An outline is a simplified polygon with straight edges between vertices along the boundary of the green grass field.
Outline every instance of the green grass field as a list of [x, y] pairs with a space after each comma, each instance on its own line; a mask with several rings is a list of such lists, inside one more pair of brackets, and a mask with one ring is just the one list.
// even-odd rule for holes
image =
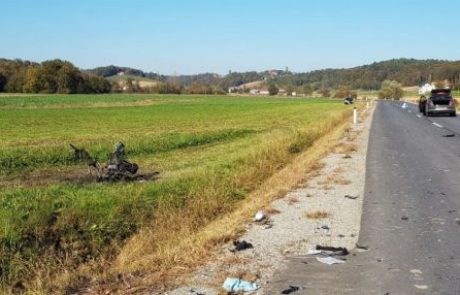
[[[160, 208], [180, 210], [189, 206], [192, 200], [201, 198], [218, 200], [196, 214], [190, 226], [200, 227], [228, 211], [267, 178], [291, 161], [315, 141], [349, 116], [352, 107], [342, 105], [341, 101], [304, 99], [201, 96], [107, 95], [96, 96], [86, 95], [66, 96], [52, 95], [48, 96], [0, 96], [0, 128], [2, 136], [0, 147], [0, 268], [3, 289], [19, 284], [31, 290], [53, 286], [52, 280], [43, 285], [43, 278], [52, 278], [56, 270], [75, 271], [75, 267], [102, 258], [110, 260], [116, 256], [124, 241], [152, 222]], [[128, 159], [138, 163], [142, 173], [160, 172], [160, 179], [153, 181], [111, 184], [80, 181], [88, 178], [86, 166], [73, 159], [68, 143], [84, 147], [103, 162], [117, 141], [125, 142]]]

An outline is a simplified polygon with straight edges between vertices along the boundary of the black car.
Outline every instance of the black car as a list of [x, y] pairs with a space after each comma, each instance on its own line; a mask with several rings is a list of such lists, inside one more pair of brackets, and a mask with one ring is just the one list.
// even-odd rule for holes
[[451, 116], [456, 116], [456, 100], [452, 97], [450, 89], [433, 89], [429, 97], [421, 96], [419, 102], [419, 111], [425, 115], [430, 116], [434, 114], [447, 114]]

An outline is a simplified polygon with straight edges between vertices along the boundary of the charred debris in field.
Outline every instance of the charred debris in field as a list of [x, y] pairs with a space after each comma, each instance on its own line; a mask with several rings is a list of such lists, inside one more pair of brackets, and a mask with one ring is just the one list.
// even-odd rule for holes
[[155, 172], [150, 175], [139, 174], [139, 168], [138, 164], [130, 162], [125, 159], [125, 145], [121, 142], [117, 142], [113, 152], [109, 154], [107, 163], [103, 166], [98, 160], [93, 157], [83, 148], [79, 148], [72, 144], [69, 144], [73, 151], [75, 159], [85, 163], [88, 167], [88, 170], [91, 175], [95, 172], [97, 182], [118, 182], [123, 181], [127, 182], [132, 181], [139, 181], [146, 180], [157, 177], [159, 173]]

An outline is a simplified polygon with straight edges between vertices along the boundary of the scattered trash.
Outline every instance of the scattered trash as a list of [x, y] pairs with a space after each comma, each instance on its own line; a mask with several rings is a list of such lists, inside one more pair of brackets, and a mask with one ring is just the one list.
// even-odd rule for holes
[[403, 103], [401, 107], [402, 109], [406, 109], [407, 107], [407, 103]]
[[226, 291], [231, 292], [250, 292], [255, 291], [261, 287], [257, 284], [257, 283], [245, 281], [240, 279], [241, 278], [227, 278], [223, 284], [223, 286], [222, 286]]
[[309, 251], [308, 249], [307, 255], [317, 255], [322, 253], [322, 250], [310, 249]]
[[337, 264], [341, 264], [346, 262], [344, 261], [330, 256], [328, 257], [317, 257], [316, 260], [322, 263], [330, 265]]
[[358, 198], [358, 196], [345, 195], [344, 197], [350, 199], [352, 199], [353, 200]]
[[260, 210], [255, 214], [254, 221], [259, 222], [265, 219], [266, 217], [266, 215], [264, 211]]
[[403, 216], [402, 215], [401, 220], [407, 221], [409, 218], [407, 216]]
[[449, 210], [448, 213], [451, 213], [449, 214], [457, 212], [457, 210], [453, 209], [455, 210]]
[[377, 258], [376, 261], [379, 262], [383, 262], [383, 259], [381, 258]]
[[454, 133], [451, 133], [442, 135], [444, 137], [455, 137], [455, 134]]
[[342, 157], [344, 159], [348, 159], [352, 158], [351, 155], [347, 154]]
[[199, 295], [204, 295], [206, 294], [197, 291], [193, 289], [190, 289], [190, 293], [192, 294]]
[[232, 252], [242, 251], [244, 250], [253, 248], [253, 246], [252, 244], [247, 242], [243, 240], [243, 241], [236, 240], [232, 242], [235, 248], [230, 250]]
[[282, 291], [281, 294], [290, 294], [298, 291], [300, 288], [296, 286], [291, 286], [290, 284], [289, 288]]
[[329, 255], [334, 256], [345, 256], [349, 254], [349, 251], [344, 247], [339, 247], [325, 246], [317, 245], [316, 248], [316, 250], [321, 250], [323, 251]]
[[344, 238], [346, 236], [342, 234], [339, 234], [338, 237], [340, 238]]
[[356, 248], [362, 250], [368, 250], [369, 248], [370, 247], [366, 245], [362, 245], [358, 243], [356, 243]]
[[270, 224], [266, 224], [264, 227], [264, 229], [271, 229], [273, 226], [273, 224], [269, 223]]
[[328, 225], [324, 225], [320, 227], [322, 228], [320, 229], [329, 230], [330, 230], [330, 227]]

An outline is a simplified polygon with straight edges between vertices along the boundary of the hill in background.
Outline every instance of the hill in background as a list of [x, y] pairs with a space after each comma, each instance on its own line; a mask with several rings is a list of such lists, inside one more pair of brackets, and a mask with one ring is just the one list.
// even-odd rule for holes
[[402, 58], [379, 62], [347, 69], [325, 69], [301, 73], [279, 70], [240, 72], [231, 72], [225, 75], [221, 75], [213, 73], [205, 73], [193, 75], [163, 75], [153, 72], [145, 72], [141, 70], [128, 67], [108, 66], [85, 70], [78, 69], [69, 62], [57, 60], [46, 61], [41, 64], [27, 61], [0, 59], [0, 92], [56, 93], [90, 93], [119, 92], [176, 93], [199, 94], [222, 94], [230, 91], [247, 93], [253, 90], [267, 90], [269, 85], [274, 85], [292, 92], [304, 93], [305, 88], [314, 91], [328, 91], [343, 88], [367, 90], [378, 90], [384, 80], [396, 80], [404, 86], [413, 86], [431, 82], [445, 81], [454, 89], [460, 88], [460, 61], [406, 59]]
[[164, 82], [176, 82], [186, 87], [196, 83], [209, 85], [226, 90], [231, 87], [252, 87], [259, 88], [273, 83], [280, 87], [292, 86], [297, 87], [309, 84], [315, 89], [326, 88], [336, 89], [341, 86], [349, 86], [354, 89], [378, 90], [384, 80], [395, 80], [406, 86], [420, 85], [427, 82], [448, 80], [454, 87], [458, 88], [460, 83], [460, 61], [432, 60], [402, 59], [394, 59], [346, 69], [325, 69], [302, 73], [277, 70], [269, 70], [261, 72], [234, 72], [224, 75], [209, 73], [190, 75], [167, 76], [125, 67], [110, 66], [93, 69], [88, 72], [104, 77], [112, 77], [121, 74], [133, 76], [137, 79], [144, 78]]

